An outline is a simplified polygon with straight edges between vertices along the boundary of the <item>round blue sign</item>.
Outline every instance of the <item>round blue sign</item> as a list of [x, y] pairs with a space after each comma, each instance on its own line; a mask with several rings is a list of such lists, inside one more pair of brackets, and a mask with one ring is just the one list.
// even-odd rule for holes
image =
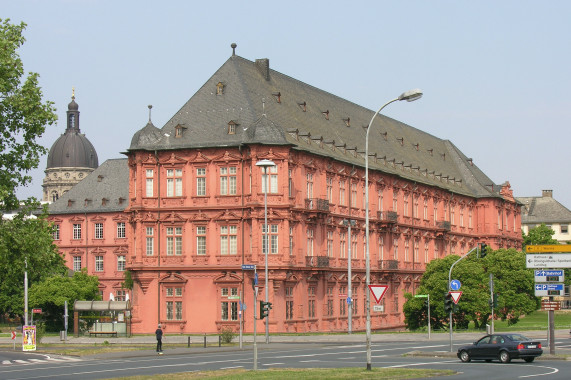
[[461, 284], [459, 280], [453, 280], [450, 282], [450, 286], [451, 290], [457, 291], [458, 290], [461, 288]]

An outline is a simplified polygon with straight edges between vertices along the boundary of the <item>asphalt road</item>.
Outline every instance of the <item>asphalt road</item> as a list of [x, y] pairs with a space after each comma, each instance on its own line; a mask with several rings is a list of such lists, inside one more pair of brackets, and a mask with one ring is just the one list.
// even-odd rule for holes
[[[146, 375], [234, 368], [253, 369], [253, 346], [249, 344], [242, 349], [234, 347], [191, 348], [165, 349], [165, 355], [159, 356], [152, 350], [96, 355], [80, 358], [51, 356], [41, 361], [39, 354], [21, 353], [34, 360], [0, 365], [0, 379], [103, 379], [125, 376]], [[380, 341], [375, 341], [372, 346], [372, 367], [453, 369], [459, 373], [446, 379], [525, 379], [537, 377], [542, 379], [568, 379], [571, 372], [571, 361], [556, 359], [546, 355], [532, 364], [518, 359], [509, 364], [478, 362], [462, 363], [450, 352], [449, 342], [443, 334], [433, 339], [420, 341], [407, 334], [406, 340], [386, 336]], [[258, 369], [277, 368], [311, 368], [366, 367], [366, 349], [362, 337], [357, 337], [348, 341], [290, 342], [258, 343]], [[571, 353], [571, 340], [566, 336], [556, 339], [556, 352]], [[474, 340], [471, 335], [454, 341], [454, 348]], [[8, 354], [0, 351], [0, 358]]]

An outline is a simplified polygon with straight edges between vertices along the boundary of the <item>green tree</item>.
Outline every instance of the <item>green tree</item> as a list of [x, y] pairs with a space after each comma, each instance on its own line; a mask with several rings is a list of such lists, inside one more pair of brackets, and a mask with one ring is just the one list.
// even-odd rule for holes
[[[514, 249], [502, 249], [495, 251], [488, 249], [488, 253], [485, 258], [478, 258], [475, 253], [469, 255], [455, 265], [451, 278], [460, 280], [462, 295], [453, 315], [455, 326], [461, 328], [466, 328], [471, 320], [477, 328], [483, 328], [488, 321], [491, 313], [489, 303], [490, 297], [489, 278], [490, 272], [495, 277], [495, 292], [499, 294], [499, 305], [495, 311], [496, 315], [512, 324], [517, 323], [520, 316], [536, 310], [539, 306], [539, 299], [534, 296], [534, 283], [533, 272], [527, 269], [525, 263], [525, 254]], [[440, 259], [436, 259], [429, 263], [416, 291], [417, 294], [431, 294], [431, 324], [436, 328], [447, 326], [449, 316], [444, 310], [444, 297], [448, 290], [449, 271], [453, 263], [460, 257], [453, 255]], [[405, 294], [406, 302], [403, 309], [405, 316], [405, 323], [409, 329], [417, 329], [427, 325], [426, 309], [421, 299], [415, 298], [410, 294]]]
[[0, 220], [0, 313], [8, 313], [12, 315], [24, 315], [24, 273], [27, 269], [30, 286], [50, 276], [68, 273], [65, 263], [53, 241], [52, 233], [53, 229], [46, 218], [46, 212], [38, 217], [27, 217], [23, 213], [19, 214], [11, 220]]
[[16, 188], [31, 182], [30, 170], [38, 167], [41, 156], [47, 152], [46, 148], [37, 143], [37, 139], [41, 137], [45, 130], [46, 126], [54, 124], [57, 119], [52, 101], [42, 102], [42, 91], [38, 84], [39, 77], [38, 73], [29, 73], [24, 79], [24, 67], [17, 50], [26, 42], [22, 34], [27, 24], [12, 25], [9, 19], [0, 20], [0, 167], [0, 203], [4, 210], [11, 210], [20, 207], [16, 194]]
[[[508, 320], [508, 324], [514, 324], [518, 322], [520, 316], [531, 313], [540, 307], [540, 299], [534, 296], [534, 275], [532, 270], [527, 269], [525, 264], [526, 254], [513, 249], [501, 249], [491, 252], [482, 260], [482, 264], [486, 273], [493, 275], [494, 281], [494, 291], [498, 296], [498, 306], [495, 310], [496, 315], [503, 320]], [[486, 300], [490, 298], [489, 285], [488, 288]]]
[[528, 234], [525, 234], [522, 230], [523, 243], [524, 249], [525, 251], [525, 246], [529, 245], [552, 244], [559, 244], [557, 240], [553, 239], [554, 231], [543, 223], [540, 225], [535, 227], [528, 230]]
[[58, 275], [47, 278], [35, 284], [30, 288], [29, 295], [29, 302], [31, 307], [42, 308], [42, 316], [48, 331], [59, 331], [64, 325], [64, 321], [63, 317], [65, 300], [68, 302], [68, 311], [73, 311], [74, 300], [95, 300], [99, 299], [99, 281], [97, 277], [88, 275], [85, 269], [74, 273], [73, 277], [69, 277], [65, 275]]

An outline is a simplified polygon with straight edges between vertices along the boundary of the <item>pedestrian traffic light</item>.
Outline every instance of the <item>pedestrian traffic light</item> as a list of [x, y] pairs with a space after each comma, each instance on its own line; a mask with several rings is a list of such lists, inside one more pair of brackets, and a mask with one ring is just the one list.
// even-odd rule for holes
[[260, 319], [264, 319], [264, 318], [269, 316], [269, 312], [271, 308], [272, 310], [272, 304], [269, 302], [260, 301]]
[[445, 312], [448, 313], [452, 312], [454, 304], [454, 302], [450, 293], [446, 293], [444, 302], [445, 308]]
[[481, 243], [480, 248], [480, 258], [484, 258], [486, 256], [487, 252], [487, 244], [485, 243]]

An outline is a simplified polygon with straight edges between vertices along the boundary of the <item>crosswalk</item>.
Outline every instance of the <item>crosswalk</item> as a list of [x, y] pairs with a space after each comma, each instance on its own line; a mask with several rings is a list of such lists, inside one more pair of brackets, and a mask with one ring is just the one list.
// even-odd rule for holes
[[3, 360], [1, 365], [12, 365], [33, 364], [45, 363], [66, 362], [73, 362], [82, 361], [82, 359], [80, 358], [64, 356], [51, 357], [46, 355], [44, 358], [40, 359], [35, 358], [25, 359]]

